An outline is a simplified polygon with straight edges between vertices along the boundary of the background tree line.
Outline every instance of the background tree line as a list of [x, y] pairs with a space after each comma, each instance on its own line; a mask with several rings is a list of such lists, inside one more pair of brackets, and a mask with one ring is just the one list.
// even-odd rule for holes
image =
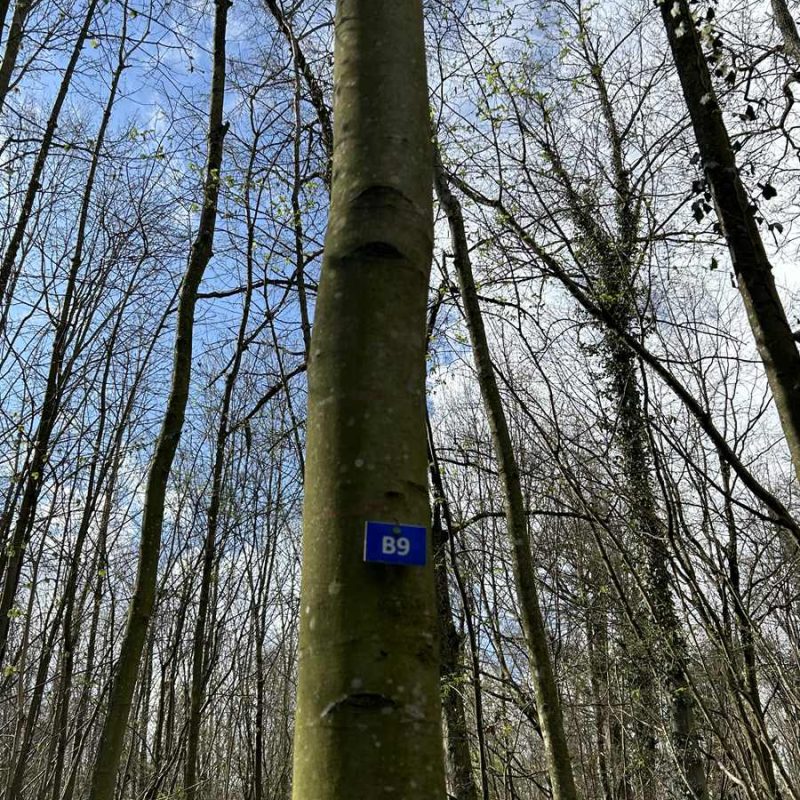
[[[800, 675], [798, 449], [797, 119], [800, 46], [791, 3], [735, 3], [436, 0], [425, 5], [431, 115], [436, 156], [436, 244], [428, 307], [429, 461], [437, 568], [448, 791], [457, 800], [536, 798], [800, 798]], [[5, 798], [287, 798], [290, 790], [299, 602], [300, 509], [305, 469], [305, 379], [330, 188], [333, 4], [324, 0], [178, 1], [0, 2], [0, 487], [0, 790]], [[147, 521], [154, 508], [164, 515], [155, 540]]]

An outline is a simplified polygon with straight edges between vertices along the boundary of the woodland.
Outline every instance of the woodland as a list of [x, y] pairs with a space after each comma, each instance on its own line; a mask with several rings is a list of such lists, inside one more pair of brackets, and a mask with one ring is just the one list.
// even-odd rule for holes
[[[12, 800], [800, 800], [800, 103], [800, 2], [789, 0], [343, 0], [262, 0], [0, 0], [0, 799]], [[424, 567], [364, 565], [360, 525], [395, 513], [426, 528], [429, 559]]]

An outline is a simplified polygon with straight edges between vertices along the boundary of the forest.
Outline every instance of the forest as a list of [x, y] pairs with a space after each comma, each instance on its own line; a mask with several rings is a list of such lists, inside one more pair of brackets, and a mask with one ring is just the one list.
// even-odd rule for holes
[[[0, 0], [0, 799], [18, 800], [800, 800], [800, 103], [800, 2], [791, 0]], [[370, 528], [390, 540], [392, 558], [370, 564]]]

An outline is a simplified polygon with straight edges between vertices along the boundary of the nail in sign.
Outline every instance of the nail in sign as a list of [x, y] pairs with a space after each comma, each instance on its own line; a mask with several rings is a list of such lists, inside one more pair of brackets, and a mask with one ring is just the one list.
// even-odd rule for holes
[[399, 565], [423, 566], [426, 562], [426, 528], [422, 526], [372, 521], [367, 521], [365, 526], [364, 561], [370, 562]]

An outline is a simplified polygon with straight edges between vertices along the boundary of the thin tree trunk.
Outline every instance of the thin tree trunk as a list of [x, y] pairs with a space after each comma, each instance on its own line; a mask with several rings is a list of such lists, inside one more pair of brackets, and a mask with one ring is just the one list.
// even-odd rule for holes
[[[59, 683], [60, 691], [54, 719], [54, 731], [57, 743], [55, 772], [53, 778], [54, 791], [58, 791], [61, 783], [68, 723], [68, 713], [72, 682], [74, 655], [78, 632], [74, 619], [74, 614], [77, 598], [78, 573], [82, 563], [83, 546], [88, 535], [97, 497], [95, 489], [103, 480], [110, 466], [110, 462], [106, 462], [98, 472], [98, 458], [93, 458], [90, 465], [84, 508], [79, 525], [64, 592], [65, 609], [63, 619], [63, 649]], [[127, 14], [124, 14], [118, 62], [113, 75], [111, 87], [98, 132], [81, 204], [76, 235], [76, 243], [71, 266], [71, 280], [75, 280], [83, 262], [84, 242], [95, 178], [121, 75], [124, 68], [124, 50], [126, 41]], [[123, 318], [122, 307], [107, 345], [107, 358], [101, 382], [99, 419], [95, 450], [98, 454], [104, 437], [106, 418], [106, 394], [112, 363], [112, 356], [120, 325]], [[24, 773], [19, 776], [17, 790], [21, 788]], [[116, 457], [113, 451], [110, 457], [112, 463]], [[69, 307], [69, 296], [63, 305]]]
[[[673, 745], [683, 774], [679, 778], [678, 792], [688, 787], [689, 797], [706, 800], [708, 793], [694, 714], [694, 701], [689, 683], [685, 640], [674, 608], [666, 538], [667, 530], [658, 509], [647, 430], [647, 420], [640, 393], [635, 356], [612, 328], [603, 326], [605, 369], [617, 417], [615, 438], [622, 455], [623, 474], [630, 493], [630, 515], [635, 527], [639, 547], [646, 557], [648, 577], [649, 603], [654, 615], [655, 629], [668, 647], [662, 647], [657, 637], [645, 643], [652, 653], [658, 653], [657, 663], [670, 692]], [[623, 139], [618, 127], [601, 65], [588, 44], [589, 37], [584, 35], [584, 52], [599, 99], [611, 153], [616, 229], [612, 237], [598, 224], [599, 210], [576, 194], [556, 152], [550, 143], [545, 144], [555, 171], [566, 191], [569, 212], [576, 226], [577, 238], [596, 259], [598, 304], [617, 322], [616, 326], [635, 336], [635, 257], [638, 249], [640, 199], [631, 190], [630, 173], [625, 164]], [[654, 762], [644, 764], [642, 772], [646, 784], [654, 790]], [[641, 753], [655, 755], [655, 748], [646, 746]]]
[[577, 800], [577, 794], [572, 768], [572, 762], [563, 722], [560, 699], [557, 688], [536, 586], [537, 581], [531, 553], [527, 519], [519, 471], [490, 354], [470, 261], [460, 204], [450, 190], [440, 165], [436, 164], [436, 192], [449, 223], [455, 264], [482, 397], [490, 428], [504, 496], [504, 504], [517, 594], [533, 680], [539, 722], [545, 749], [546, 763], [554, 800]]
[[92, 776], [89, 800], [112, 800], [122, 751], [123, 741], [139, 670], [142, 652], [153, 610], [167, 483], [182, 429], [188, 397], [191, 369], [194, 314], [197, 292], [207, 265], [212, 257], [224, 139], [227, 126], [222, 122], [225, 84], [225, 38], [229, 0], [215, 0], [213, 65], [208, 134], [208, 156], [205, 173], [204, 198], [197, 235], [193, 244], [178, 303], [172, 384], [165, 414], [147, 479], [142, 522], [138, 569], [134, 591], [119, 657], [115, 669], [110, 698]]
[[[0, 665], [5, 655], [9, 630], [9, 612], [13, 605], [23, 564], [24, 547], [30, 535], [41, 489], [52, 435], [59, 410], [66, 377], [69, 371], [64, 365], [68, 337], [71, 329], [72, 306], [81, 259], [79, 249], [72, 262], [55, 334], [40, 418], [32, 449], [25, 470], [25, 486], [6, 556], [2, 594], [0, 594]], [[4, 287], [23, 237], [41, 175], [60, 111], [98, 0], [92, 0], [84, 24], [79, 41], [75, 48], [62, 80], [59, 96], [53, 108], [45, 137], [39, 152], [23, 208], [0, 270], [0, 307], [4, 302]], [[5, 523], [9, 524], [13, 509], [8, 509]]]
[[[456, 800], [478, 800], [478, 791], [473, 772], [464, 699], [457, 680], [462, 673], [463, 639], [455, 625], [449, 592], [447, 568], [447, 539], [455, 534], [433, 439], [430, 418], [427, 422], [431, 481], [435, 505], [434, 510], [432, 532], [437, 584], [437, 601], [439, 617], [441, 659], [442, 703], [447, 733], [446, 742], [452, 794]], [[481, 767], [481, 784], [483, 800], [489, 800], [488, 773], [484, 738], [480, 674], [473, 660], [473, 680], [475, 694], [479, 759]], [[469, 609], [464, 608], [464, 613], [469, 615]], [[475, 635], [471, 629], [471, 639]]]
[[597, 770], [605, 800], [625, 800], [629, 794], [622, 786], [618, 792], [617, 776], [624, 776], [624, 770], [618, 770], [615, 756], [620, 752], [619, 743], [620, 737], [618, 727], [613, 717], [609, 680], [608, 601], [608, 592], [601, 586], [593, 585], [599, 583], [593, 569], [590, 574], [583, 577], [587, 595], [586, 608], [586, 628], [591, 696], [594, 709], [595, 733], [595, 744], [597, 752]]
[[10, 0], [0, 0], [0, 41], [2, 41], [2, 37], [4, 32], [5, 24], [10, 4]]
[[41, 186], [41, 179], [58, 124], [59, 119], [82, 49], [86, 42], [99, 0], [90, 0], [83, 23], [62, 77], [45, 129], [40, 147], [35, 160], [20, 213], [7, 249], [0, 264], [0, 330], [5, 328], [9, 305], [8, 288], [16, 263], [33, 209], [34, 202]]
[[296, 71], [301, 74], [309, 92], [309, 99], [317, 115], [320, 125], [320, 130], [323, 149], [327, 157], [327, 163], [324, 171], [326, 183], [330, 188], [331, 178], [331, 164], [333, 152], [333, 127], [329, 110], [320, 84], [310, 67], [289, 21], [284, 13], [278, 0], [265, 0], [265, 4], [274, 17], [280, 30], [285, 37], [292, 51]]
[[[198, 780], [197, 767], [202, 708], [205, 697], [205, 686], [210, 668], [208, 656], [210, 648], [207, 638], [208, 612], [215, 564], [217, 559], [217, 541], [227, 442], [230, 434], [230, 413], [234, 390], [246, 346], [246, 338], [253, 287], [253, 269], [252, 258], [248, 257], [247, 286], [233, 360], [225, 382], [219, 423], [216, 437], [211, 490], [207, 519], [207, 531], [203, 548], [203, 566], [196, 624], [192, 646], [192, 664], [189, 720], [184, 788], [187, 800], [195, 800]], [[254, 154], [254, 150], [244, 185], [250, 186]]]
[[432, 248], [431, 157], [421, 2], [386, 3], [369, 0], [339, 0], [336, 20], [334, 165], [331, 207], [310, 361], [299, 676], [294, 755], [294, 800], [334, 800], [362, 796], [382, 800], [400, 797], [444, 798], [436, 611], [430, 540], [424, 568], [363, 562], [364, 522], [371, 520], [429, 526], [425, 424], [425, 309]]
[[[738, 551], [738, 529], [734, 514], [730, 478], [730, 467], [724, 460], [720, 459], [725, 508], [725, 515], [729, 536], [727, 545], [728, 579], [733, 602], [733, 610], [739, 635], [739, 642], [741, 649], [742, 687], [748, 709], [754, 720], [755, 740], [752, 745], [770, 800], [777, 800], [779, 795], [772, 755], [768, 741], [769, 736], [759, 688], [753, 625], [742, 595]], [[735, 670], [736, 665], [731, 664], [731, 670]]]
[[[89, 629], [83, 688], [75, 709], [74, 737], [71, 755], [71, 765], [63, 792], [57, 783], [53, 788], [53, 800], [57, 800], [59, 791], [61, 800], [72, 800], [74, 793], [83, 752], [91, 731], [91, 725], [87, 726], [87, 721], [90, 691], [95, 672], [95, 655], [100, 618], [105, 570], [98, 568], [92, 598], [92, 613]], [[106, 544], [114, 496], [121, 459], [121, 451], [118, 440], [105, 493], [105, 498], [98, 531], [97, 554], [96, 565], [101, 566], [106, 564]]]

